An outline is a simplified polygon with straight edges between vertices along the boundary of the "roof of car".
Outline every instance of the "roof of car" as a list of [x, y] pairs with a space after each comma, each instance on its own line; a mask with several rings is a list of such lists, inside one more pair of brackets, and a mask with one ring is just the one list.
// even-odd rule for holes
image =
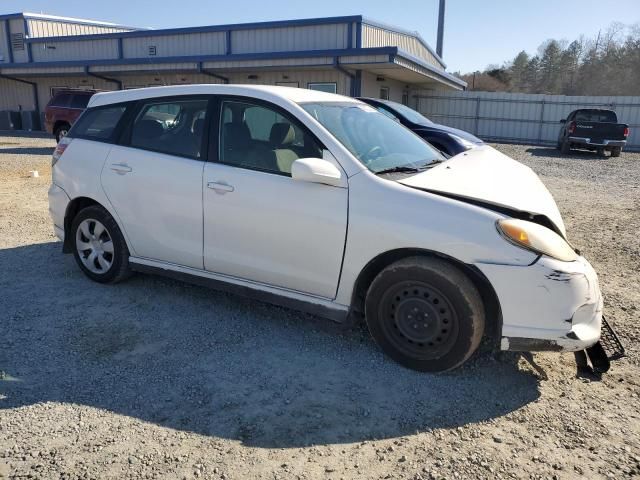
[[267, 100], [276, 98], [285, 99], [296, 103], [313, 102], [330, 102], [343, 101], [358, 102], [352, 98], [320, 91], [300, 88], [262, 85], [232, 85], [210, 84], [153, 87], [120, 91], [98, 93], [91, 98], [89, 107], [94, 107], [111, 104], [145, 99], [172, 96], [212, 94], [233, 95], [256, 97]]

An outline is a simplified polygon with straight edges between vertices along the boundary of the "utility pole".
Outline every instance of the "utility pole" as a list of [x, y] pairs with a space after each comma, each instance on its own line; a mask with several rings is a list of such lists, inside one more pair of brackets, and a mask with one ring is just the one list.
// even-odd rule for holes
[[437, 38], [436, 51], [438, 55], [441, 59], [443, 55], [443, 42], [444, 30], [445, 10], [445, 6], [446, 0], [439, 0], [439, 10], [438, 23]]

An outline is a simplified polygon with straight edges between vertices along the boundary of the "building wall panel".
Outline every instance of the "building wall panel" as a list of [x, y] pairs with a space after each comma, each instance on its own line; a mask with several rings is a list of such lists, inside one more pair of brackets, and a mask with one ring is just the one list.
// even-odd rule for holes
[[231, 32], [233, 54], [308, 50], [339, 49], [348, 48], [348, 24], [331, 24], [326, 25], [303, 26], [262, 29], [240, 30]]
[[118, 43], [117, 39], [106, 39], [102, 40], [59, 42], [40, 42], [32, 44], [32, 57], [34, 62], [71, 61], [88, 60], [114, 59], [118, 58]]
[[[22, 18], [17, 18], [15, 19], [9, 19], [9, 25], [11, 34], [22, 33], [26, 36], [24, 28], [24, 22]], [[24, 48], [21, 50], [13, 50], [14, 62], [28, 62], [27, 46], [25, 42]]]
[[27, 22], [29, 26], [30, 37], [35, 38], [61, 36], [96, 34], [129, 31], [130, 29], [126, 27], [85, 24], [42, 19], [27, 18]]
[[410, 92], [405, 83], [380, 76], [385, 80], [381, 81], [378, 81], [378, 75], [372, 74], [368, 72], [362, 72], [362, 97], [380, 98], [381, 88], [385, 87], [389, 88], [389, 100], [400, 103], [402, 102], [403, 92]]
[[28, 85], [2, 78], [0, 78], [0, 110], [21, 111], [19, 110], [30, 111], [35, 110], [35, 105], [33, 100], [32, 87]]
[[379, 27], [363, 24], [362, 31], [362, 47], [367, 48], [389, 46], [396, 46], [410, 54], [420, 58], [433, 65], [439, 68], [444, 68], [441, 63], [417, 38], [412, 36], [387, 30]]
[[156, 46], [156, 56], [161, 57], [200, 55], [219, 55], [224, 54], [226, 49], [224, 32], [207, 32], [205, 33], [195, 33], [174, 35], [150, 36], [127, 38], [123, 39], [123, 50], [124, 58], [154, 58], [149, 53], [149, 46]]

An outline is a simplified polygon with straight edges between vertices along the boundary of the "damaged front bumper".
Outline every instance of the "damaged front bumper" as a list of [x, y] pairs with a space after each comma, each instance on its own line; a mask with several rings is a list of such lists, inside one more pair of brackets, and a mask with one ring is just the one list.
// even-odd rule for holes
[[599, 341], [601, 333], [603, 303], [596, 273], [583, 256], [572, 262], [563, 262], [542, 255], [534, 264], [527, 266], [519, 266], [488, 264], [476, 264], [492, 284], [498, 297], [502, 311], [503, 323], [500, 346], [502, 350], [523, 351], [579, 351], [591, 347]]

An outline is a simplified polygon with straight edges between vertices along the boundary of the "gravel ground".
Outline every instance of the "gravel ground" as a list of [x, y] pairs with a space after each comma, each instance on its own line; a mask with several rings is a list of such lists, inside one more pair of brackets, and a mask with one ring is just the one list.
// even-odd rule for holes
[[[386, 359], [361, 327], [346, 331], [329, 322], [292, 311], [153, 276], [137, 276], [118, 286], [101, 286], [86, 279], [54, 237], [48, 216], [46, 191], [50, 182], [50, 155], [54, 144], [50, 139], [0, 136], [0, 461], [0, 478], [332, 478], [474, 479], [479, 478], [628, 478], [640, 476], [640, 357], [639, 340], [640, 270], [640, 154], [624, 153], [620, 159], [601, 159], [587, 152], [564, 157], [552, 149], [497, 144], [496, 148], [534, 168], [555, 195], [566, 221], [571, 239], [599, 270], [607, 315], [623, 337], [629, 354], [601, 379], [578, 376], [572, 355], [544, 353], [531, 356], [478, 354], [468, 365], [447, 375], [427, 375], [406, 370]], [[40, 170], [40, 178], [28, 178], [32, 169]]]

